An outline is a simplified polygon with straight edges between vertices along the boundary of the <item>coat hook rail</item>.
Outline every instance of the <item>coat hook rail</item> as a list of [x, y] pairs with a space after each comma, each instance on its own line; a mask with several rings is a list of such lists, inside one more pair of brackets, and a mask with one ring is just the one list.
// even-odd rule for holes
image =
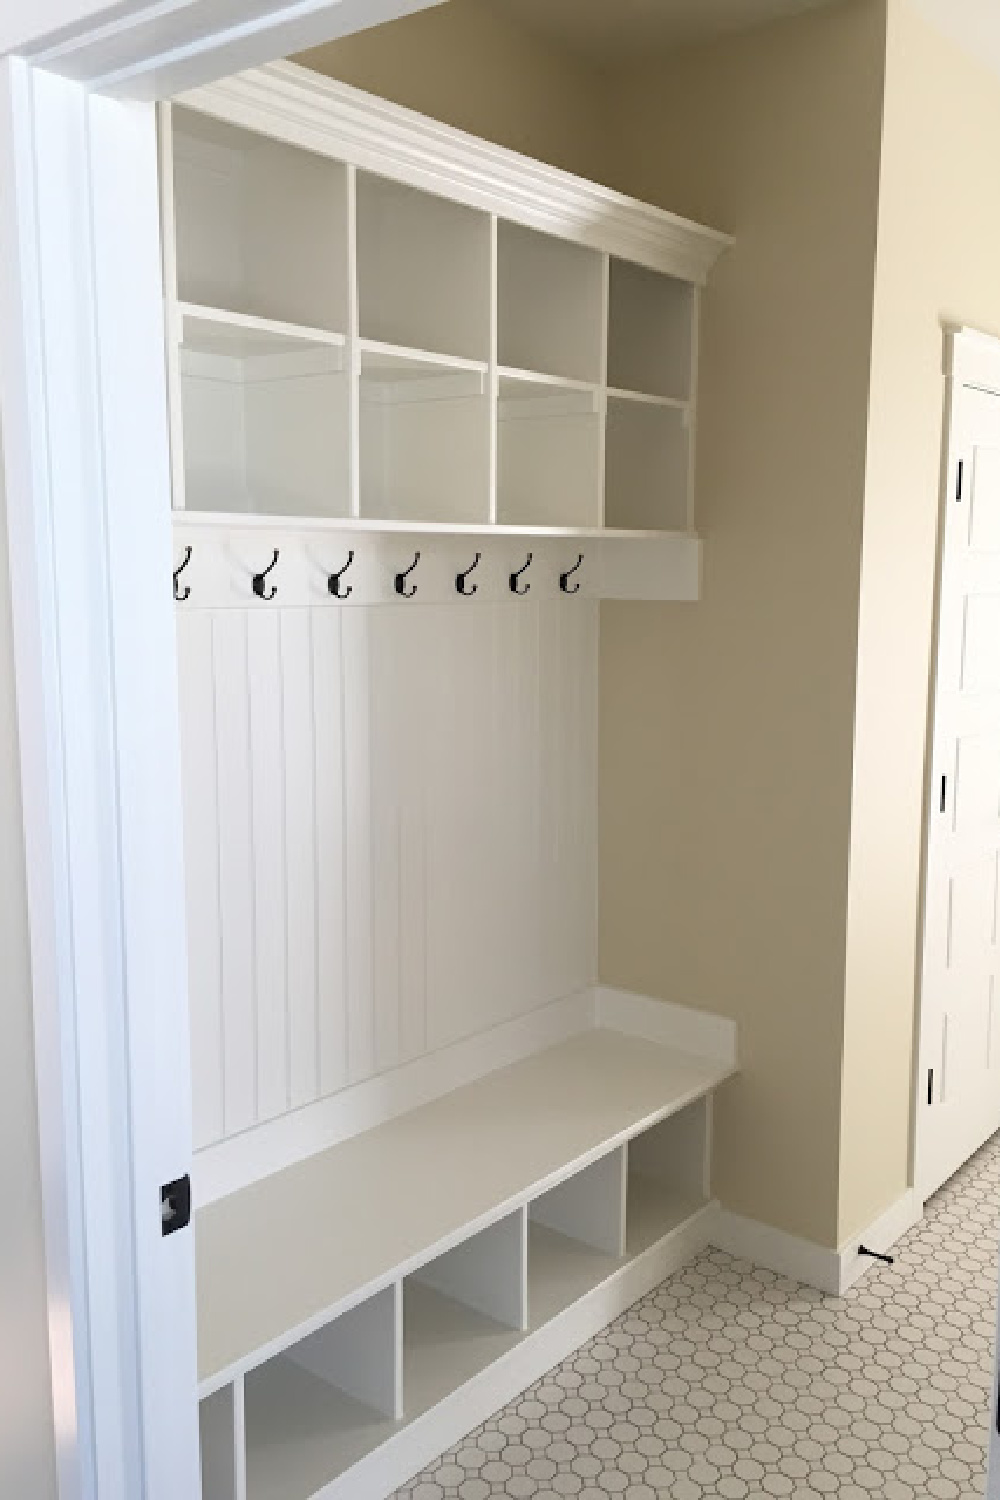
[[526, 595], [530, 591], [531, 583], [527, 581], [522, 589], [519, 585], [520, 579], [530, 566], [534, 555], [529, 551], [525, 562], [521, 568], [511, 573], [509, 579], [510, 592], [520, 596]]
[[275, 548], [272, 560], [265, 569], [253, 576], [252, 581], [252, 588], [255, 595], [261, 599], [269, 601], [274, 598], [277, 592], [276, 585], [272, 585], [270, 592], [266, 590], [265, 580], [276, 566], [279, 560], [279, 550]]
[[474, 583], [467, 588], [467, 581], [470, 575], [477, 567], [481, 560], [481, 553], [477, 551], [470, 567], [463, 572], [459, 572], [456, 577], [456, 589], [459, 594], [468, 597], [477, 593], [478, 585]]
[[339, 571], [333, 573], [328, 576], [328, 591], [334, 598], [345, 599], [353, 593], [353, 586], [349, 584], [342, 588], [341, 581], [344, 575], [353, 564], [355, 557], [355, 551], [351, 549], [343, 566]]
[[406, 588], [406, 579], [413, 573], [420, 561], [421, 553], [417, 551], [412, 562], [408, 568], [395, 575], [394, 585], [396, 593], [402, 597], [409, 598], [413, 597], [417, 591], [417, 585], [413, 584], [411, 588]]
[[577, 562], [569, 569], [565, 572], [560, 574], [559, 583], [560, 589], [563, 593], [572, 594], [579, 592], [581, 583], [577, 582], [572, 588], [569, 584], [569, 580], [581, 567], [584, 561], [584, 555], [581, 553], [578, 557]]
[[180, 564], [173, 572], [173, 597], [176, 602], [184, 602], [190, 597], [191, 591], [190, 587], [186, 585], [182, 589], [179, 585], [179, 578], [190, 562], [192, 555], [192, 548], [189, 544], [186, 549], [183, 559]]

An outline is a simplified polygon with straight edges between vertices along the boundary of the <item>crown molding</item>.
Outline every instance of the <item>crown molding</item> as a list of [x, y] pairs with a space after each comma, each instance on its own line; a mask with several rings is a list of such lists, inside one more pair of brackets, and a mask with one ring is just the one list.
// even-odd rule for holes
[[178, 96], [179, 104], [542, 231], [571, 240], [697, 284], [703, 284], [720, 254], [733, 242], [729, 236], [450, 127], [289, 62], [277, 62], [229, 77]]

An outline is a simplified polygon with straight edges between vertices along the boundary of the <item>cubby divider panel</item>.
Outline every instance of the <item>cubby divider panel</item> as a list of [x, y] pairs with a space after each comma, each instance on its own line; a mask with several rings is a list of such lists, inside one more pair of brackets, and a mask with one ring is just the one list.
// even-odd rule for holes
[[687, 402], [691, 397], [694, 337], [694, 288], [688, 283], [612, 257], [610, 265], [608, 352], [608, 386]]
[[491, 228], [489, 214], [369, 173], [357, 173], [357, 242], [360, 334], [365, 338], [484, 361], [489, 356], [491, 319], [490, 298]]
[[711, 1125], [711, 1098], [706, 1096], [633, 1138], [628, 1145], [628, 1172], [626, 1192], [627, 1216], [626, 1245], [630, 1256], [642, 1253], [708, 1202], [710, 1193], [709, 1168]]
[[397, 1282], [377, 1293], [246, 1376], [247, 1500], [306, 1500], [390, 1436], [402, 1414], [401, 1289]]
[[450, 1394], [517, 1344], [527, 1328], [527, 1248], [525, 1211], [519, 1210], [467, 1240], [405, 1279], [403, 1295], [403, 1402], [406, 1418], [413, 1418]]
[[503, 220], [497, 226], [498, 322], [498, 357], [501, 365], [594, 383], [603, 381], [604, 305], [604, 271], [602, 255], [595, 251]]
[[242, 1478], [244, 1463], [243, 1396], [242, 1379], [225, 1386], [200, 1402], [199, 1415], [202, 1500], [243, 1500]]
[[182, 300], [339, 332], [347, 331], [349, 295], [349, 225], [347, 166], [174, 105], [172, 114], [178, 295]]

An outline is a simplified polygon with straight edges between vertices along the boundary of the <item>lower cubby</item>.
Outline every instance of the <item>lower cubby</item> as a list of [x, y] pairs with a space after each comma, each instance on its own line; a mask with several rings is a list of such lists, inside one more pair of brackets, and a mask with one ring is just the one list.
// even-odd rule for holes
[[200, 1402], [199, 1413], [202, 1500], [243, 1500], [243, 1443], [242, 1382], [221, 1388]]
[[402, 1414], [398, 1329], [400, 1312], [398, 1286], [393, 1284], [249, 1374], [245, 1380], [246, 1500], [308, 1500], [392, 1435]]
[[403, 1404], [407, 1420], [421, 1415], [509, 1351], [522, 1339], [527, 1324], [525, 1263], [526, 1253], [524, 1213], [519, 1210], [465, 1241], [405, 1279], [403, 1290]]
[[709, 1201], [708, 1156], [710, 1141], [710, 1102], [701, 1099], [635, 1137], [627, 1146], [628, 1166], [626, 1192], [626, 1249], [629, 1256], [639, 1255], [676, 1229]]

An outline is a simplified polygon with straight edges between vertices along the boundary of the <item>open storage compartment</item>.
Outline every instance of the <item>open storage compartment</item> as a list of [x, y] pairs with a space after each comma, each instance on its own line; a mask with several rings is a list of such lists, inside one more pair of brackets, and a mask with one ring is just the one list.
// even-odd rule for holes
[[615, 1272], [625, 1252], [625, 1150], [619, 1147], [536, 1199], [529, 1208], [528, 1287], [530, 1327], [536, 1329], [555, 1317]]
[[469, 361], [460, 365], [400, 352], [381, 346], [367, 345], [361, 352], [360, 467], [361, 516], [367, 518], [483, 524], [489, 521], [490, 423], [486, 368]]
[[500, 366], [595, 384], [603, 382], [604, 305], [602, 256], [597, 252], [503, 220], [497, 226], [498, 357]]
[[497, 519], [501, 524], [588, 528], [600, 525], [601, 420], [598, 394], [594, 389], [565, 387], [502, 374], [499, 380], [497, 479]]
[[633, 1138], [627, 1147], [626, 1228], [626, 1249], [629, 1256], [638, 1255], [676, 1228], [710, 1200], [709, 1174], [711, 1099], [703, 1097]]
[[695, 290], [691, 284], [612, 257], [610, 265], [607, 386], [616, 389], [684, 402], [692, 398]]
[[406, 1278], [403, 1290], [403, 1401], [407, 1420], [419, 1416], [513, 1348], [522, 1338], [527, 1325], [526, 1286], [526, 1224], [523, 1210], [518, 1210], [463, 1242]]
[[246, 1500], [307, 1500], [392, 1435], [402, 1411], [399, 1347], [400, 1303], [398, 1283], [389, 1286], [250, 1373], [245, 1380], [246, 1426]]
[[243, 1500], [244, 1437], [242, 1380], [225, 1386], [202, 1400], [199, 1405], [199, 1422], [202, 1500]]
[[689, 527], [690, 439], [687, 410], [609, 393], [606, 432], [605, 526], [612, 528], [643, 530], [685, 530]]
[[314, 330], [310, 335], [248, 317], [233, 321], [205, 310], [184, 308], [179, 352], [185, 506], [190, 510], [275, 515], [344, 516], [350, 513], [349, 454], [349, 394], [342, 338]]
[[490, 278], [491, 234], [488, 214], [369, 173], [357, 173], [357, 232], [359, 327], [361, 338], [485, 362], [490, 352]]
[[349, 296], [349, 232], [347, 169], [345, 165], [174, 105], [172, 111], [177, 292], [181, 301], [342, 333], [347, 331]]

